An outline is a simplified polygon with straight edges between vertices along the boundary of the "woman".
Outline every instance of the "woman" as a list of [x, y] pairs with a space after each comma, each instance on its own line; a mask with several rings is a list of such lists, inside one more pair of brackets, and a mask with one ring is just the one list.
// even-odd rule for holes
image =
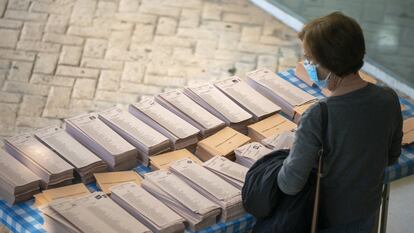
[[[401, 151], [402, 129], [402, 119], [399, 101], [395, 92], [388, 88], [381, 87], [368, 83], [361, 79], [358, 72], [363, 65], [363, 60], [365, 53], [365, 45], [362, 30], [356, 21], [338, 12], [314, 20], [307, 24], [298, 35], [303, 43], [306, 70], [311, 79], [322, 88], [328, 88], [332, 94], [325, 99], [328, 110], [327, 144], [329, 151], [324, 160], [324, 176], [321, 181], [321, 200], [319, 220], [319, 232], [324, 233], [332, 232], [339, 233], [345, 232], [372, 233], [381, 201], [381, 193], [384, 170], [388, 165], [397, 161]], [[277, 178], [279, 188], [286, 194], [293, 195], [302, 190], [317, 159], [317, 153], [321, 146], [322, 135], [321, 124], [321, 110], [319, 105], [315, 104], [304, 113], [297, 131], [295, 141], [288, 157], [285, 161]]]

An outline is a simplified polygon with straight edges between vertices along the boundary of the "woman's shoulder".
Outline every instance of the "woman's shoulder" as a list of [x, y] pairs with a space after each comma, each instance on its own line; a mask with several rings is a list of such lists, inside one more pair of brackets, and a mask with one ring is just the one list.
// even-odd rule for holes
[[326, 104], [326, 98], [324, 99], [322, 99], [315, 102], [305, 111], [304, 112], [301, 117], [301, 122], [306, 121], [311, 121], [315, 119], [318, 120], [320, 119], [321, 111], [320, 102], [325, 102]]
[[378, 93], [378, 95], [377, 96], [382, 99], [382, 102], [385, 103], [387, 102], [391, 104], [395, 104], [399, 105], [399, 98], [397, 92], [391, 88], [387, 86], [384, 86], [372, 85], [374, 88]]

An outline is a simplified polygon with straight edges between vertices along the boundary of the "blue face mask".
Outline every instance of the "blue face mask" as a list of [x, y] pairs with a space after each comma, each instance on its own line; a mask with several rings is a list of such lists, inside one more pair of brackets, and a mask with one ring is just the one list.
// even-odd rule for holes
[[310, 60], [305, 59], [304, 64], [304, 66], [310, 78], [318, 87], [322, 89], [327, 87], [327, 82], [331, 75], [331, 72], [329, 73], [325, 79], [321, 80], [318, 78], [317, 67], [319, 67], [319, 65], [317, 64], [312, 64], [308, 61]]

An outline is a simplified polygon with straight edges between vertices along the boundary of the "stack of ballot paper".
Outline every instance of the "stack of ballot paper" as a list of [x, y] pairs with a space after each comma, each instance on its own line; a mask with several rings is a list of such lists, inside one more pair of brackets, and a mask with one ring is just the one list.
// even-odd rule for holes
[[241, 217], [245, 212], [242, 202], [241, 191], [215, 174], [204, 167], [186, 158], [177, 161], [171, 164], [170, 170], [186, 182], [192, 187], [210, 200], [219, 205], [222, 209], [221, 220], [226, 221], [232, 220]]
[[102, 160], [81, 144], [69, 135], [63, 128], [57, 127], [48, 127], [36, 131], [35, 136], [41, 141], [48, 146], [68, 162], [75, 168], [76, 174], [84, 183], [89, 183], [94, 181], [93, 173], [99, 172], [103, 172], [107, 170], [107, 165]]
[[210, 84], [206, 84], [196, 87], [192, 87], [184, 89], [184, 93], [206, 109], [226, 123], [226, 125], [238, 131], [243, 133], [247, 133], [247, 129], [246, 127], [251, 121], [252, 115], [239, 106], [235, 103], [228, 97], [224, 93], [217, 89], [214, 85]]
[[66, 198], [73, 198], [83, 196], [89, 194], [90, 192], [87, 188], [83, 183], [79, 183], [79, 184], [70, 185], [58, 188], [50, 189], [46, 190], [39, 194], [35, 195], [35, 205], [38, 206], [42, 206], [47, 204], [55, 200]]
[[264, 145], [272, 150], [291, 149], [292, 145], [293, 145], [295, 137], [295, 132], [291, 132], [287, 131], [289, 132], [284, 132], [282, 133], [269, 138], [266, 138], [261, 141]]
[[264, 138], [268, 138], [286, 131], [292, 131], [296, 129], [297, 125], [293, 122], [291, 121], [279, 114], [276, 114], [271, 116], [256, 123], [252, 124], [248, 126], [248, 136], [254, 141], [260, 141], [264, 139]]
[[5, 139], [5, 149], [14, 157], [41, 178], [41, 185], [42, 189], [45, 189], [56, 186], [60, 186], [72, 183], [72, 179], [74, 178], [74, 168], [54, 152], [39, 141], [33, 136], [29, 134], [20, 135]]
[[236, 162], [248, 168], [249, 168], [258, 160], [264, 156], [272, 152], [273, 151], [269, 149], [263, 145], [257, 142], [252, 142], [236, 149], [235, 152], [236, 158]]
[[216, 132], [225, 126], [224, 122], [203, 108], [191, 99], [181, 91], [175, 90], [159, 94], [154, 99], [163, 106], [200, 130], [201, 137], [205, 137], [210, 135]]
[[13, 204], [17, 202], [25, 201], [33, 197], [33, 195], [39, 192], [40, 178], [17, 160], [12, 156], [2, 149], [0, 147], [0, 199], [6, 200], [8, 203]]
[[220, 207], [195, 190], [188, 184], [169, 171], [165, 170], [158, 170], [160, 171], [151, 172], [144, 175], [145, 178], [142, 183], [142, 187], [177, 213], [183, 217], [186, 221], [186, 227], [193, 231], [197, 231], [201, 229], [212, 225], [216, 223], [216, 219], [220, 212]]
[[196, 144], [198, 140], [198, 134], [200, 131], [195, 127], [156, 102], [155, 102], [153, 98], [147, 98], [135, 104], [129, 105], [129, 112], [149, 125], [157, 130], [170, 139], [173, 149], [180, 149]]
[[123, 183], [132, 182], [138, 185], [141, 183], [142, 179], [136, 172], [132, 171], [120, 171], [122, 172], [118, 172], [98, 173], [94, 174], [97, 182], [97, 186], [104, 192], [107, 194], [110, 194], [110, 188], [116, 185], [123, 184]]
[[154, 197], [146, 190], [134, 183], [125, 183], [111, 187], [111, 199], [113, 200], [152, 231], [156, 233], [173, 233], [184, 232], [184, 219], [159, 200]]
[[226, 79], [215, 82], [214, 85], [217, 87], [237, 103], [246, 110], [253, 115], [254, 120], [257, 121], [273, 114], [281, 110], [281, 108], [277, 105], [265, 97], [260, 93], [247, 84], [244, 80], [243, 82], [239, 77], [235, 76]]
[[182, 150], [177, 150], [165, 153], [159, 155], [153, 156], [150, 159], [151, 169], [153, 170], [168, 169], [171, 163], [175, 161], [179, 160], [183, 158], [188, 158], [192, 160], [197, 163], [202, 164], [201, 160], [186, 149], [180, 149]]
[[42, 228], [48, 233], [83, 233], [62, 216], [51, 208], [46, 204], [47, 205], [38, 206], [38, 208], [41, 212], [43, 214], [43, 218], [44, 222]]
[[304, 91], [278, 76], [270, 70], [266, 69], [258, 69], [260, 70], [253, 71], [246, 74], [247, 78], [247, 82], [253, 87], [275, 103], [281, 106], [283, 112], [293, 119], [295, 122], [299, 122], [300, 117], [306, 109], [312, 105], [316, 101], [316, 97], [313, 96]]
[[49, 224], [58, 224], [67, 231], [71, 233], [70, 229], [75, 229], [79, 232], [122, 233], [150, 233], [151, 231], [113, 201], [108, 196], [101, 192], [96, 192], [81, 197], [62, 199], [54, 201], [49, 204], [50, 209], [52, 209], [59, 218], [53, 218], [54, 213], [47, 216], [55, 221], [47, 223]]
[[131, 144], [137, 148], [139, 156], [139, 161], [147, 167], [149, 163], [149, 156], [164, 152], [170, 149], [170, 144], [169, 139], [154, 129], [149, 126], [139, 119], [133, 116], [129, 113], [118, 108], [115, 107], [99, 113], [99, 118], [111, 128], [115, 131]]
[[405, 119], [403, 122], [403, 134], [402, 145], [405, 145], [410, 144], [414, 142], [414, 117], [410, 117], [412, 118]]
[[216, 156], [211, 159], [203, 163], [203, 166], [222, 178], [231, 184], [239, 189], [243, 187], [248, 168], [245, 167], [239, 164], [229, 160], [227, 158], [219, 156]]
[[215, 134], [199, 142], [196, 149], [196, 154], [202, 161], [206, 161], [213, 157], [217, 155], [226, 157], [231, 160], [235, 160], [234, 151], [235, 149], [249, 142], [250, 142], [250, 138], [229, 127], [226, 127]]
[[133, 168], [137, 165], [137, 149], [131, 145], [115, 132], [101, 121], [95, 114], [85, 114], [70, 119], [66, 119], [66, 130], [76, 139], [92, 151], [108, 164], [109, 170], [115, 171], [122, 170], [127, 170]]

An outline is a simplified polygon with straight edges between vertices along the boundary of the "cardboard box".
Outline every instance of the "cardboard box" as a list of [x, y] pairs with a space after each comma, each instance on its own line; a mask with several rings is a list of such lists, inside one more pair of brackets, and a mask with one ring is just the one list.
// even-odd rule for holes
[[35, 195], [35, 206], [39, 206], [50, 203], [52, 201], [63, 198], [73, 197], [77, 197], [89, 194], [90, 192], [87, 188], [83, 183], [78, 183], [80, 184], [76, 184], [62, 187], [53, 189], [44, 190], [42, 193]]
[[360, 71], [359, 74], [364, 81], [369, 82], [373, 84], [377, 84], [378, 81], [373, 77], [366, 73], [362, 71]]
[[122, 171], [120, 172], [115, 172], [99, 173], [95, 173], [94, 175], [96, 179], [97, 186], [104, 192], [107, 194], [110, 194], [110, 187], [123, 183], [129, 182], [133, 182], [137, 184], [138, 185], [140, 185], [142, 178], [134, 171]]
[[311, 102], [310, 102], [294, 108], [295, 112], [295, 115], [294, 115], [292, 120], [297, 124], [301, 123], [300, 122], [300, 119], [304, 112], [313, 105], [316, 104], [317, 104], [318, 101], [316, 100]]
[[201, 165], [202, 163], [203, 162], [188, 150], [186, 149], [181, 149], [179, 150], [173, 151], [165, 153], [150, 157], [150, 165], [152, 170], [159, 170], [163, 169], [167, 170], [172, 162], [185, 158], [188, 158], [197, 163]]
[[223, 156], [233, 161], [235, 160], [234, 150], [243, 145], [251, 141], [250, 137], [240, 133], [237, 131], [229, 127], [226, 127], [213, 135], [197, 143], [196, 155], [203, 161], [206, 161], [215, 156]]
[[414, 117], [410, 117], [412, 118], [405, 119], [403, 122], [403, 134], [402, 145], [406, 145], [410, 144], [414, 142]]
[[263, 120], [248, 126], [248, 136], [254, 141], [260, 142], [262, 140], [276, 135], [287, 131], [291, 131], [296, 129], [297, 125], [293, 122], [286, 118], [280, 114], [275, 114]]

